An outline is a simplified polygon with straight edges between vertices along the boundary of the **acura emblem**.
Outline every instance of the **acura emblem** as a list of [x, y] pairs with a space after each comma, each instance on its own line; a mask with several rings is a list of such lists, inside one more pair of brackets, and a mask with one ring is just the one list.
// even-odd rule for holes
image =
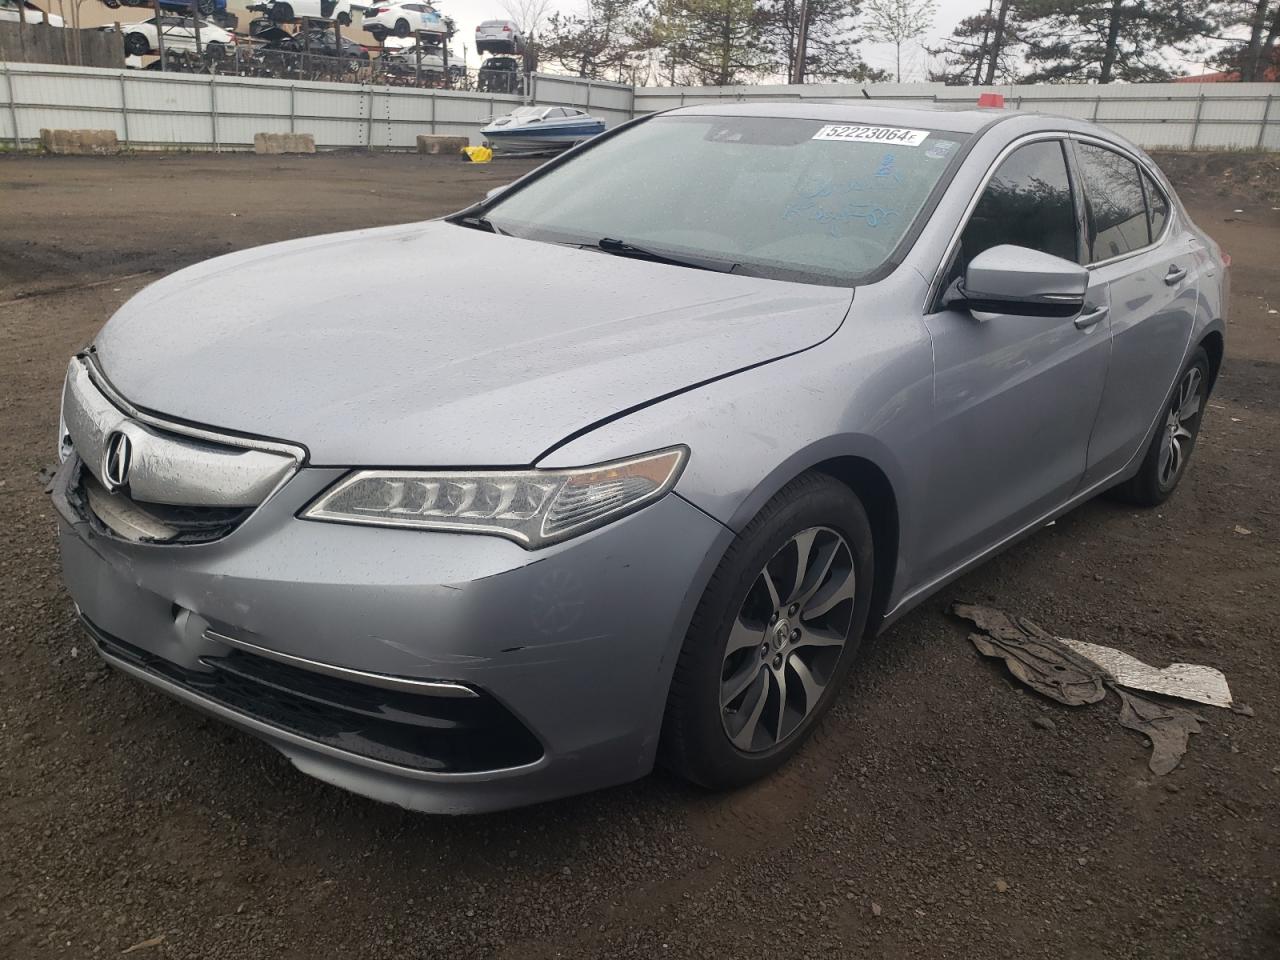
[[114, 492], [127, 484], [132, 451], [131, 439], [123, 432], [117, 430], [108, 437], [103, 465], [103, 480], [109, 491]]

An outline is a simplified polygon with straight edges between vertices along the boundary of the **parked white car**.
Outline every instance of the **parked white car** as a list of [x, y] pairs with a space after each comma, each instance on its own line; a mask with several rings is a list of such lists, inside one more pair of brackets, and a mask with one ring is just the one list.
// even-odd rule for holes
[[350, 0], [265, 0], [265, 2], [249, 4], [246, 9], [253, 12], [262, 12], [275, 23], [285, 23], [305, 18], [309, 19], [334, 21], [341, 26], [349, 26], [352, 21], [352, 5]]
[[[235, 44], [235, 36], [221, 27], [206, 21], [195, 21], [191, 18], [174, 15], [161, 15], [158, 30], [155, 17], [144, 21], [123, 26], [125, 53], [132, 56], [140, 56], [159, 52], [159, 32], [167, 52], [197, 52], [197, 32], [200, 40], [199, 49], [207, 56], [217, 58], [227, 54]], [[114, 26], [103, 28], [107, 32], [115, 32]]]
[[523, 39], [515, 23], [509, 20], [487, 20], [476, 26], [475, 45], [478, 53], [517, 53], [523, 50]]
[[363, 19], [363, 28], [380, 40], [391, 33], [400, 38], [421, 33], [436, 34], [443, 37], [447, 30], [442, 17], [429, 3], [417, 2], [400, 3], [379, 4], [366, 8]]
[[[0, 0], [0, 22], [25, 22], [29, 24], [38, 24], [44, 22], [45, 16], [44, 12], [29, 0]], [[56, 27], [64, 27], [64, 21], [62, 17], [55, 14], [48, 13], [48, 25]]]
[[[382, 60], [387, 69], [399, 75], [405, 75], [418, 72], [419, 64], [416, 41], [412, 38], [387, 37], [383, 42], [384, 52]], [[444, 60], [440, 46], [422, 46], [421, 51], [420, 69], [425, 77], [438, 76], [444, 73]], [[455, 51], [449, 50], [448, 73], [456, 81], [464, 75], [465, 67]]]

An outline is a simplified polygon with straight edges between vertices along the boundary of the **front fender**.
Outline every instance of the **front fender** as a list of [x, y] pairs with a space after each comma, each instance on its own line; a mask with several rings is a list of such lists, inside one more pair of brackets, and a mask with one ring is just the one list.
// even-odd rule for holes
[[832, 459], [856, 457], [876, 465], [892, 485], [899, 512], [898, 569], [892, 599], [915, 579], [910, 548], [921, 535], [914, 524], [929, 475], [928, 444], [933, 402], [932, 350], [926, 329], [903, 313], [900, 297], [897, 307], [872, 303], [864, 311], [859, 303], [836, 335], [811, 349], [699, 387], [607, 422], [559, 447], [539, 462], [542, 467], [569, 467], [605, 461], [677, 444], [687, 444], [692, 454], [675, 492], [735, 532], [740, 532], [779, 489], [806, 470]]

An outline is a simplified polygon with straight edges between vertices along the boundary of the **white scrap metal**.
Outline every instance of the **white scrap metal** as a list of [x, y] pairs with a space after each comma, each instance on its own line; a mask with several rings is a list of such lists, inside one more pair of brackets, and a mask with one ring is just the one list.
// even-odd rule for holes
[[1153, 667], [1124, 652], [1101, 645], [1058, 636], [1059, 641], [1108, 672], [1117, 684], [1125, 687], [1194, 701], [1223, 708], [1231, 708], [1232, 699], [1226, 678], [1222, 672], [1212, 667], [1194, 664], [1175, 663], [1163, 668]]

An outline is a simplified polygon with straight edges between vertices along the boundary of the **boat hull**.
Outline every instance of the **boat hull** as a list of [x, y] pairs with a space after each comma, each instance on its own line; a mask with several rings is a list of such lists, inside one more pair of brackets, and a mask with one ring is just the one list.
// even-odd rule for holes
[[481, 133], [495, 151], [545, 151], [566, 149], [600, 134], [606, 129], [602, 122], [594, 122], [532, 129], [528, 126], [517, 126], [498, 128], [484, 128]]

